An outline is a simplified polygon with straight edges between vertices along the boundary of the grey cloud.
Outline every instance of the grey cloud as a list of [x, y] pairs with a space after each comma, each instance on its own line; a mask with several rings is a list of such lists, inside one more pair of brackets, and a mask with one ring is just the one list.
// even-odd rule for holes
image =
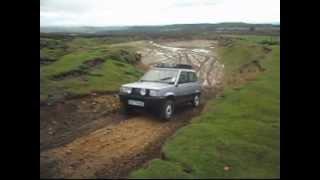
[[[232, 8], [234, 3], [241, 4], [247, 2], [246, 8], [253, 8], [250, 3], [250, 1], [254, 2], [258, 0], [248, 0], [244, 1], [234, 0], [40, 0], [40, 26], [55, 25], [93, 25], [136, 24], [156, 24], [185, 23], [225, 21], [236, 20], [241, 21], [249, 19], [256, 19], [258, 20], [268, 16], [272, 17], [272, 13], [269, 11], [256, 12], [252, 11], [253, 14], [247, 15], [242, 15], [241, 9]], [[261, 0], [261, 2], [270, 3], [272, 6], [276, 0]]]
[[47, 12], [60, 12], [79, 13], [84, 12], [90, 10], [95, 4], [94, 5], [95, 2], [94, 1], [86, 0], [41, 0], [40, 3], [40, 11]]
[[176, 0], [174, 4], [173, 5], [177, 7], [187, 7], [204, 6], [210, 6], [215, 5], [220, 2], [222, 1], [220, 0], [195, 0], [197, 1], [193, 0]]

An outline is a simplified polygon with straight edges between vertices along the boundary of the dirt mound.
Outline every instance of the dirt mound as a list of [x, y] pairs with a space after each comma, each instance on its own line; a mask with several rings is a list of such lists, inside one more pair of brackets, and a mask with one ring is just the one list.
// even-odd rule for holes
[[56, 61], [56, 59], [50, 58], [46, 56], [40, 51], [40, 65], [44, 65], [49, 64], [55, 61]]
[[272, 49], [268, 47], [264, 46], [263, 45], [263, 49], [264, 53], [268, 53], [272, 51]]
[[226, 47], [230, 47], [232, 46], [234, 41], [236, 38], [231, 38], [219, 36], [214, 38], [216, 39], [214, 40], [218, 40], [219, 44], [219, 46]]
[[135, 64], [140, 62], [141, 60], [141, 54], [139, 53], [132, 52], [122, 49], [118, 49], [111, 52], [108, 51], [108, 53], [110, 53], [109, 57], [112, 59], [122, 61], [120, 62], [125, 62], [131, 64]]
[[89, 73], [85, 71], [80, 69], [76, 69], [74, 70], [73, 70], [65, 72], [52, 76], [52, 80], [57, 80], [57, 81], [66, 79], [67, 78], [73, 77], [77, 77], [88, 74]]
[[237, 71], [233, 72], [231, 76], [228, 78], [226, 83], [237, 88], [238, 86], [250, 81], [255, 80], [258, 74], [264, 72], [266, 69], [261, 65], [259, 60], [254, 60], [241, 66]]
[[54, 59], [52, 59], [45, 57], [41, 57], [40, 55], [40, 65], [46, 65], [51, 63], [57, 60]]
[[240, 73], [255, 73], [265, 71], [265, 68], [262, 67], [260, 63], [260, 61], [256, 60], [254, 60], [249, 63], [242, 65], [239, 70]]
[[101, 58], [96, 58], [94, 59], [85, 61], [83, 64], [84, 66], [82, 67], [86, 69], [90, 68], [93, 68], [105, 62], [105, 60]]

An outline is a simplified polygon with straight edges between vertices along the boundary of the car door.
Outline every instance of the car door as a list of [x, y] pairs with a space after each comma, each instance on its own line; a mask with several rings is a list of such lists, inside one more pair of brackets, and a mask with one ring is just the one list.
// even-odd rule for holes
[[176, 99], [178, 103], [183, 103], [189, 100], [190, 88], [191, 85], [189, 80], [188, 73], [187, 71], [181, 71], [180, 74], [177, 85], [177, 91], [176, 95], [177, 95]]
[[194, 94], [198, 92], [200, 92], [200, 85], [196, 75], [195, 72], [190, 72], [192, 71], [188, 72], [188, 74], [189, 82], [190, 86], [188, 86], [189, 90], [188, 94], [189, 94], [191, 99], [192, 99]]

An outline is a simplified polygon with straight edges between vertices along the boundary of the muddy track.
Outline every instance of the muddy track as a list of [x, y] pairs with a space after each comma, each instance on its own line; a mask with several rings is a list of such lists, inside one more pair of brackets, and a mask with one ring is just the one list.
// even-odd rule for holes
[[[176, 113], [173, 120], [169, 122], [163, 122], [153, 114], [141, 111], [137, 111], [128, 116], [122, 116], [117, 113], [119, 100], [114, 95], [97, 95], [93, 97], [80, 98], [42, 109], [41, 119], [40, 140], [41, 145], [40, 148], [40, 176], [46, 178], [126, 178], [131, 171], [140, 167], [145, 163], [152, 159], [161, 157], [161, 147], [165, 141], [173, 135], [176, 130], [189, 123], [191, 118], [200, 114], [204, 105], [203, 101], [200, 107], [195, 109], [188, 105], [176, 108]], [[181, 63], [191, 64], [196, 68], [204, 87], [218, 88], [216, 85], [222, 76], [222, 70], [223, 66], [218, 63], [215, 53], [208, 49], [200, 49], [184, 47], [191, 42], [175, 42], [175, 48], [165, 44], [158, 44], [153, 42], [149, 42], [149, 46], [142, 51], [142, 62], [149, 65], [160, 62]], [[209, 96], [214, 96], [215, 91]], [[202, 97], [203, 100], [208, 98]]]
[[[216, 44], [216, 41], [205, 41], [202, 43], [207, 45], [201, 48], [195, 48], [199, 44], [194, 44], [191, 42], [185, 41], [171, 43], [161, 42], [155, 43], [157, 42], [149, 41], [149, 47], [140, 52], [142, 55], [142, 59], [143, 63], [148, 64], [153, 64], [162, 62], [167, 63], [180, 63], [191, 64], [196, 70], [204, 87], [211, 87], [221, 80], [222, 76], [222, 72], [223, 66], [219, 62], [216, 54], [213, 50], [212, 44]], [[189, 47], [190, 44], [195, 47]]]
[[80, 137], [69, 143], [62, 146], [45, 151], [40, 154], [41, 168], [41, 176], [46, 177], [75, 178], [125, 178], [130, 171], [138, 167], [149, 160], [161, 156], [161, 147], [165, 140], [169, 137], [179, 128], [187, 124], [191, 118], [199, 114], [203, 106], [199, 108], [195, 109], [190, 106], [179, 107], [176, 115], [172, 121], [168, 122], [163, 122], [151, 114], [140, 111], [135, 112], [131, 117], [121, 119], [104, 127], [92, 132], [87, 135]]

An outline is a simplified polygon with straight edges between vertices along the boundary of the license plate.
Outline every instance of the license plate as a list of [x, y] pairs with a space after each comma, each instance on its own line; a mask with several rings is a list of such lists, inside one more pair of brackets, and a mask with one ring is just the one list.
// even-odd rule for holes
[[144, 102], [142, 101], [132, 100], [128, 100], [128, 104], [131, 105], [144, 107]]

